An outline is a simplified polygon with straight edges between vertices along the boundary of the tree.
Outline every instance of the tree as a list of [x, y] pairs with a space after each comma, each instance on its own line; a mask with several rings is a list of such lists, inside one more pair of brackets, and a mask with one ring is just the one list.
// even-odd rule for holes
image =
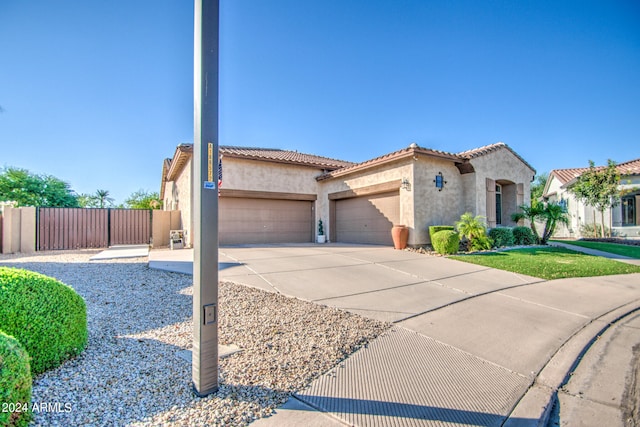
[[109, 191], [107, 190], [100, 190], [100, 189], [96, 191], [95, 197], [98, 203], [98, 208], [104, 208], [106, 204], [107, 205], [112, 205], [114, 201], [114, 199], [110, 197], [109, 196]]
[[548, 173], [543, 173], [536, 176], [534, 181], [530, 188], [531, 198], [531, 205], [536, 206], [541, 201], [545, 186], [548, 180]]
[[98, 206], [98, 202], [95, 196], [95, 195], [83, 193], [77, 196], [78, 203], [81, 208], [97, 208]]
[[[545, 204], [539, 203], [535, 205], [530, 206], [522, 205], [519, 207], [522, 211], [511, 215], [512, 220], [517, 221], [527, 219], [530, 223], [530, 227], [538, 244], [545, 245], [554, 232], [558, 224], [569, 225], [569, 219], [565, 206], [555, 203], [547, 203]], [[536, 226], [536, 221], [543, 221], [545, 225], [542, 236], [539, 235]]]
[[544, 204], [538, 203], [534, 204], [532, 197], [531, 206], [523, 205], [519, 206], [522, 212], [517, 212], [512, 214], [511, 219], [516, 222], [527, 219], [530, 223], [530, 227], [538, 244], [540, 243], [541, 239], [538, 233], [536, 225], [536, 221], [541, 215], [544, 208]]
[[138, 209], [159, 209], [162, 207], [162, 203], [157, 192], [150, 192], [140, 189], [129, 196], [125, 201], [125, 205], [127, 208]]
[[[613, 160], [609, 159], [606, 167], [602, 168], [596, 168], [593, 161], [589, 161], [589, 169], [578, 177], [576, 181], [568, 190], [575, 195], [578, 200], [600, 212], [601, 218], [601, 235], [605, 237], [604, 212], [606, 209], [616, 207], [620, 202], [620, 193], [619, 186], [621, 177]], [[594, 230], [595, 228], [595, 216], [594, 218]]]
[[548, 240], [553, 234], [558, 224], [562, 224], [569, 225], [569, 219], [566, 208], [566, 206], [555, 203], [547, 203], [541, 211], [539, 218], [546, 222], [543, 234], [540, 241], [541, 244], [546, 245]]
[[69, 184], [51, 175], [40, 175], [34, 174], [25, 169], [9, 167], [4, 169], [0, 175], [0, 201], [14, 201], [17, 207], [26, 206], [61, 207], [78, 207], [78, 202], [77, 197], [71, 188]]

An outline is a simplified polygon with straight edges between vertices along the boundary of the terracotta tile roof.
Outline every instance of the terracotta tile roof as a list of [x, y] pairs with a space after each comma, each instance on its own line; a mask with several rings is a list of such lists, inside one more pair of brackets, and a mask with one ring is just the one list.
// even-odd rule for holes
[[[555, 169], [551, 171], [550, 176], [553, 175], [564, 185], [576, 178], [589, 169], [587, 166], [582, 168]], [[640, 159], [633, 160], [622, 163], [616, 165], [616, 168], [620, 174], [624, 176], [633, 175], [640, 175]], [[596, 170], [605, 168], [605, 166], [597, 166]]]
[[618, 170], [621, 175], [640, 175], [640, 158], [618, 164], [617, 167]]
[[589, 169], [587, 168], [571, 168], [567, 169], [556, 169], [551, 171], [550, 176], [553, 175], [563, 184], [565, 184], [576, 178]]
[[[460, 168], [464, 168], [464, 164], [473, 158], [476, 158], [501, 149], [507, 149], [511, 152], [535, 173], [535, 169], [507, 145], [501, 142], [485, 146], [455, 154], [448, 152], [421, 147], [414, 143], [408, 147], [385, 155], [324, 174], [317, 178], [319, 180], [328, 179], [340, 176], [376, 165], [389, 162], [418, 154], [439, 158], [452, 161]], [[474, 170], [470, 167], [469, 171]]]
[[532, 166], [510, 147], [506, 144], [502, 142], [498, 142], [493, 144], [487, 145], [473, 149], [457, 153], [457, 157], [458, 156], [465, 159], [471, 159], [475, 158], [497, 151], [501, 149], [507, 149], [521, 161], [526, 165], [535, 173], [537, 171]]
[[373, 166], [390, 162], [396, 160], [411, 156], [415, 154], [420, 154], [447, 159], [456, 162], [460, 160], [455, 154], [449, 153], [442, 151], [423, 148], [414, 143], [409, 146], [409, 147], [362, 162], [326, 173], [318, 177], [317, 180], [323, 180], [345, 175], [355, 171], [368, 168]]
[[354, 163], [326, 157], [302, 153], [294, 151], [278, 149], [231, 146], [220, 146], [219, 153], [224, 156], [250, 159], [263, 160], [302, 165], [313, 166], [328, 170], [333, 170], [353, 165]]

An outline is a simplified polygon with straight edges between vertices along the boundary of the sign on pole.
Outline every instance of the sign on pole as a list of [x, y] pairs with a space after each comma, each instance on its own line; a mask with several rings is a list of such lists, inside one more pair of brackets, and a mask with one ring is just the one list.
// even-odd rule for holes
[[194, 252], [193, 275], [193, 314], [194, 332], [192, 354], [192, 375], [194, 391], [199, 396], [203, 397], [217, 391], [218, 387], [218, 199], [217, 178], [214, 173], [218, 164], [219, 145], [218, 140], [218, 74], [219, 22], [219, 0], [195, 0], [194, 15], [194, 130], [193, 187], [193, 234]]

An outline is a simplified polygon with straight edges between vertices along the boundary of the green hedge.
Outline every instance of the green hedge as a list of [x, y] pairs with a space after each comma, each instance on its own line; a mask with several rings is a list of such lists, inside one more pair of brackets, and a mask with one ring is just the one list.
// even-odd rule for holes
[[435, 225], [433, 226], [429, 226], [429, 233], [430, 241], [433, 242], [433, 238], [436, 233], [440, 231], [448, 230], [455, 231], [455, 227], [454, 226], [444, 225]]
[[458, 233], [452, 230], [442, 230], [434, 234], [432, 240], [432, 245], [435, 251], [443, 255], [453, 254], [457, 253], [459, 249], [460, 239]]
[[513, 246], [515, 241], [513, 233], [511, 228], [503, 227], [498, 227], [490, 230], [488, 235], [493, 241], [493, 246], [498, 247]]
[[30, 371], [29, 356], [19, 342], [15, 338], [0, 331], [0, 405], [4, 405], [0, 409], [0, 426], [26, 426], [31, 418], [30, 403], [32, 385], [32, 379]]
[[86, 306], [84, 300], [70, 287], [57, 280], [38, 273], [12, 268], [0, 267], [0, 330], [15, 337], [31, 356], [31, 373], [37, 375], [49, 369], [56, 367], [69, 358], [81, 353], [87, 342]]
[[536, 243], [536, 239], [531, 228], [522, 226], [512, 228], [512, 233], [514, 237], [514, 241], [516, 245], [532, 245]]

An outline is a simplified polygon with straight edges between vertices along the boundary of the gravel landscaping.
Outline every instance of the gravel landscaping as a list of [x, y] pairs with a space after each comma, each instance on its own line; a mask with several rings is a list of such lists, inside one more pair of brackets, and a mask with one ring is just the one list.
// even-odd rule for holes
[[40, 404], [43, 410], [34, 412], [34, 425], [50, 426], [109, 425], [246, 425], [256, 419], [268, 416], [293, 393], [386, 330], [390, 325], [339, 310], [232, 283], [219, 283], [219, 343], [239, 345], [242, 351], [220, 361], [220, 388], [218, 393], [201, 399], [192, 393], [190, 363], [179, 357], [177, 353], [192, 346], [192, 276], [149, 269], [146, 258], [89, 261], [89, 257], [98, 251], [85, 251], [44, 252], [33, 255], [0, 255], [0, 264], [39, 272], [56, 278], [73, 287], [87, 301], [89, 340], [87, 348], [82, 355], [34, 379], [32, 404]]

